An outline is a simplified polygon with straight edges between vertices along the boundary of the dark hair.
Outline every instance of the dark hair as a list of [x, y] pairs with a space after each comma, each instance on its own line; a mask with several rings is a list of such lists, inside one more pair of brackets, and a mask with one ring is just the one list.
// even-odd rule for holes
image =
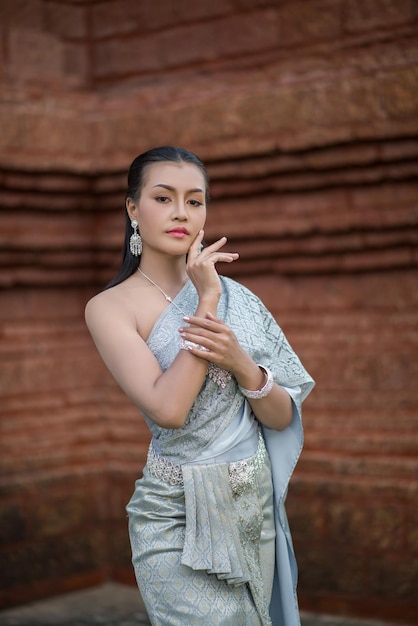
[[[192, 152], [178, 147], [166, 146], [162, 146], [151, 149], [136, 157], [129, 168], [127, 194], [126, 192], [125, 201], [129, 198], [136, 202], [139, 200], [144, 182], [145, 175], [147, 167], [152, 164], [161, 162], [190, 163], [198, 167], [204, 177], [206, 190], [205, 195], [206, 205], [209, 201], [209, 178], [205, 167], [201, 160]], [[112, 287], [122, 282], [136, 271], [139, 264], [139, 258], [134, 256], [130, 253], [129, 242], [131, 236], [133, 232], [129, 216], [126, 212], [126, 220], [125, 237], [122, 254], [122, 263], [118, 274], [106, 285], [105, 289]]]

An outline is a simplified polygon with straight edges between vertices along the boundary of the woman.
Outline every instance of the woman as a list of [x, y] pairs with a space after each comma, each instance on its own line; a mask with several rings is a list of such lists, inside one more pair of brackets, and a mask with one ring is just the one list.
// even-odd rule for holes
[[86, 308], [86, 321], [101, 356], [122, 389], [142, 412], [153, 435], [146, 466], [127, 507], [134, 566], [138, 584], [152, 624], [163, 626], [213, 625], [236, 626], [296, 626], [299, 622], [296, 594], [296, 566], [284, 506], [288, 482], [302, 448], [301, 403], [314, 385], [270, 313], [256, 296], [233, 280], [218, 275], [216, 264], [236, 262], [239, 254], [225, 251], [225, 237], [202, 249], [209, 192], [206, 170], [196, 155], [180, 148], [160, 147], [138, 156], [130, 167], [126, 200], [127, 228], [122, 269], [107, 289], [90, 300]]

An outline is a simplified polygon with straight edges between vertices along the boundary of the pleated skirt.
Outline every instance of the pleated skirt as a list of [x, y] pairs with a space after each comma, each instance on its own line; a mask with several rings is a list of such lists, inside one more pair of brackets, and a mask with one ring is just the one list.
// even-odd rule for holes
[[[195, 570], [181, 563], [186, 523], [184, 487], [180, 485], [171, 485], [152, 475], [145, 466], [143, 477], [136, 482], [134, 493], [127, 507], [133, 564], [139, 589], [153, 626], [267, 626], [271, 624], [268, 614], [273, 580], [275, 560], [275, 536], [272, 481], [270, 463], [267, 457], [262, 468], [259, 469], [251, 492], [245, 490], [238, 495], [234, 495], [231, 515], [239, 530], [242, 546], [248, 561], [250, 582], [235, 586], [204, 570]], [[230, 484], [225, 484], [220, 489], [230, 489]]]

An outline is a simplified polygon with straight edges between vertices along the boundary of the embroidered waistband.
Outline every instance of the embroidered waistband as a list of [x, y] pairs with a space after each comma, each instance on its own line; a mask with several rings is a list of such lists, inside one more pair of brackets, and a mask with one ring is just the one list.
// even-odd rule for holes
[[[228, 464], [229, 479], [233, 493], [238, 494], [242, 492], [248, 485], [254, 484], [257, 475], [265, 461], [267, 453], [263, 437], [259, 430], [259, 439], [256, 453], [251, 457], [234, 462]], [[148, 453], [146, 466], [149, 472], [154, 476], [172, 485], [184, 486], [182, 465], [174, 463], [165, 457], [156, 453], [151, 443]]]

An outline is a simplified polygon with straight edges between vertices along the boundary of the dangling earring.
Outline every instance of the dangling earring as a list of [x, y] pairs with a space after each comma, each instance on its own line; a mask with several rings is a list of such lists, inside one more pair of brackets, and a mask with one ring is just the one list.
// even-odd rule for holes
[[140, 235], [138, 232], [138, 223], [136, 220], [132, 220], [131, 225], [134, 231], [130, 238], [130, 251], [133, 256], [140, 256], [142, 251], [142, 240]]

